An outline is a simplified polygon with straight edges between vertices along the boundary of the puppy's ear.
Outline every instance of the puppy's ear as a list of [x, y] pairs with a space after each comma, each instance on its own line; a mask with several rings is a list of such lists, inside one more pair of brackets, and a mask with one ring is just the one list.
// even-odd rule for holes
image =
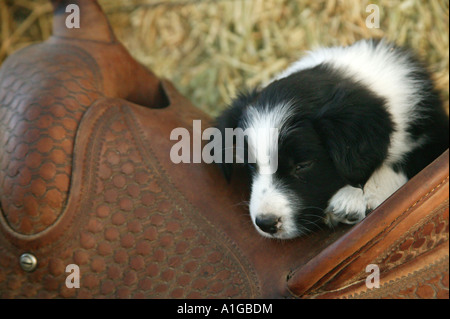
[[[234, 163], [225, 163], [225, 151], [235, 151], [233, 150], [225, 150], [225, 129], [228, 128], [235, 129], [240, 126], [243, 113], [245, 108], [254, 101], [257, 97], [259, 93], [257, 90], [247, 92], [239, 94], [236, 99], [233, 100], [229, 108], [226, 109], [216, 120], [215, 126], [220, 130], [222, 141], [221, 140], [222, 150], [222, 163], [218, 164], [222, 171], [228, 182], [230, 181]], [[234, 140], [233, 145], [236, 144]]]
[[321, 109], [314, 121], [315, 126], [325, 146], [341, 177], [353, 187], [363, 187], [372, 174], [382, 163], [386, 157], [391, 134], [395, 128], [385, 107], [385, 101], [368, 90], [355, 87], [348, 88], [340, 87], [335, 90], [331, 98]]

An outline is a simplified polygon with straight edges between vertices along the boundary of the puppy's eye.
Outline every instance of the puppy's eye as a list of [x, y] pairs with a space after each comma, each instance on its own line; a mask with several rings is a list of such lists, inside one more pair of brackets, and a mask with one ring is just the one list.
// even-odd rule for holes
[[312, 166], [313, 162], [314, 161], [305, 161], [307, 162], [298, 163], [295, 168], [295, 174], [299, 174], [300, 173], [306, 169], [310, 168]]

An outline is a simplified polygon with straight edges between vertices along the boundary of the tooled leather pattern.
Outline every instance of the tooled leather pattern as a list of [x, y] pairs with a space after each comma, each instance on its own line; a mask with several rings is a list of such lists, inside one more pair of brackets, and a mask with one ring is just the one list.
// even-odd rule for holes
[[431, 250], [449, 240], [449, 215], [448, 202], [446, 209], [440, 210], [437, 214], [428, 217], [426, 221], [415, 229], [411, 230], [395, 243], [393, 244], [391, 249], [386, 251], [383, 255], [376, 259], [374, 263], [377, 264], [382, 265], [381, 272], [388, 271], [398, 266], [408, 262], [424, 253]]
[[[358, 260], [358, 254], [362, 255], [367, 264], [375, 264], [379, 266], [380, 276], [391, 274], [398, 275], [394, 280], [385, 284], [378, 289], [362, 289], [362, 292], [351, 293], [353, 286], [357, 291], [359, 286], [363, 286], [368, 275], [364, 267], [345, 281], [341, 281], [338, 288], [334, 287], [331, 289], [325, 285], [316, 283], [317, 288], [304, 296], [311, 298], [326, 298], [331, 297], [350, 298], [442, 298], [448, 295], [449, 290], [448, 281], [448, 254], [442, 259], [436, 252], [437, 259], [435, 264], [430, 264], [411, 273], [406, 273], [398, 269], [404, 265], [421, 259], [423, 255], [432, 253], [447, 245], [449, 238], [449, 208], [447, 199], [427, 215], [411, 226], [388, 247], [378, 251], [375, 256], [363, 256], [367, 249], [361, 249], [352, 257]], [[419, 200], [412, 204], [405, 212], [409, 211], [436, 191], [448, 183], [448, 176]], [[340, 274], [345, 272], [345, 268], [336, 275], [338, 279]], [[383, 239], [378, 238], [374, 243]]]
[[417, 270], [400, 277], [395, 280], [388, 282], [375, 289], [368, 289], [358, 294], [350, 294], [344, 298], [361, 299], [361, 298], [368, 299], [440, 299], [449, 299], [449, 274], [448, 269], [449, 259], [447, 255], [445, 257], [426, 267]]
[[[443, 205], [445, 206], [438, 209], [419, 224], [414, 227], [405, 234], [380, 256], [373, 263], [380, 266], [380, 274], [384, 274], [390, 271], [395, 271], [396, 268], [413, 260], [443, 244], [449, 240], [449, 210], [448, 201]], [[449, 299], [449, 293], [448, 254], [447, 256], [426, 267], [404, 275], [396, 280], [385, 284], [378, 289], [367, 290], [363, 293], [348, 296], [348, 298], [416, 298], [418, 299], [429, 298]], [[361, 273], [358, 277], [363, 277]]]
[[[94, 297], [113, 298], [193, 298], [258, 297], [260, 293], [257, 279], [246, 260], [234, 246], [225, 240], [223, 234], [206, 221], [172, 184], [169, 175], [163, 170], [154, 156], [150, 144], [144, 151], [142, 136], [134, 129], [136, 124], [127, 106], [112, 105], [108, 103], [106, 111], [92, 125], [84, 166], [83, 183], [85, 197], [79, 205], [74, 225], [45, 253], [36, 252], [39, 260], [38, 269], [32, 273], [24, 273], [17, 264], [18, 252], [12, 247], [0, 246], [0, 298], [32, 297], [47, 298], [64, 297], [90, 298]], [[65, 266], [76, 263], [80, 268], [80, 288], [67, 288], [65, 284], [66, 277]]]
[[31, 235], [41, 232], [53, 224], [60, 216], [66, 204], [71, 177], [74, 138], [81, 117], [92, 102], [102, 95], [102, 81], [96, 62], [83, 50], [78, 47], [45, 43], [31, 46], [13, 55], [2, 65], [0, 77], [0, 202], [3, 216], [12, 230], [20, 234]]
[[[368, 263], [378, 265], [382, 275], [391, 271], [395, 271], [396, 267], [400, 266], [413, 260], [443, 244], [449, 240], [449, 216], [448, 201], [444, 207], [436, 210], [412, 227], [388, 248], [384, 251], [376, 258]], [[354, 276], [349, 282], [357, 282], [364, 281], [367, 276], [366, 272], [363, 270]]]
[[[396, 274], [397, 268], [416, 259], [420, 259], [422, 255], [430, 252], [449, 241], [449, 216], [448, 199], [427, 216], [413, 226], [388, 248], [381, 252], [379, 256], [372, 261], [367, 261], [367, 264], [375, 264], [379, 266], [380, 276], [385, 276], [389, 273]], [[337, 293], [338, 298], [389, 298], [415, 298], [419, 299], [428, 298], [435, 298], [446, 299], [449, 295], [448, 255], [425, 267], [418, 269], [411, 273], [404, 273], [400, 270], [396, 279], [386, 283], [375, 289], [366, 289], [358, 293], [346, 293], [344, 288], [342, 294]], [[363, 270], [341, 285], [342, 287], [363, 285], [368, 274]], [[442, 182], [448, 182], [448, 178]], [[326, 293], [321, 298], [326, 297]]]

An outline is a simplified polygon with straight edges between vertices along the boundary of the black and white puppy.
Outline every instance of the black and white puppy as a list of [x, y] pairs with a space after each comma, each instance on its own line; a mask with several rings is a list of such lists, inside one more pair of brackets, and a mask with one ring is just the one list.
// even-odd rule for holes
[[[315, 229], [322, 223], [334, 225], [340, 222], [351, 224], [357, 223], [427, 165], [448, 148], [449, 125], [447, 116], [427, 71], [409, 50], [397, 47], [382, 40], [363, 40], [347, 47], [323, 48], [310, 52], [263, 88], [240, 94], [217, 120], [217, 126], [224, 135], [226, 128], [254, 129], [259, 132], [273, 128], [278, 128], [278, 168], [273, 174], [262, 174], [261, 171], [267, 163], [256, 156], [256, 163], [245, 163], [251, 174], [251, 196], [249, 206], [250, 216], [258, 232], [267, 237], [283, 239], [293, 238]], [[258, 133], [257, 139], [247, 140], [246, 146], [250, 151], [260, 147], [271, 148], [270, 143], [259, 143], [258, 139], [267, 139], [264, 133]], [[229, 179], [233, 163], [222, 163], [222, 169]]]

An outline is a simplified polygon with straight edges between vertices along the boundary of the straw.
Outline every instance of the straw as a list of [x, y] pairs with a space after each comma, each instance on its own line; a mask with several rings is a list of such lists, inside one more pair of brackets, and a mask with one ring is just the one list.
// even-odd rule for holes
[[[195, 0], [103, 0], [99, 2], [103, 7], [117, 36], [135, 58], [160, 76], [171, 80], [182, 93], [196, 105], [213, 117], [224, 109], [234, 95], [242, 89], [263, 84], [309, 50], [318, 46], [346, 45], [363, 38], [384, 37], [401, 45], [412, 47], [429, 66], [448, 113], [449, 105], [449, 2], [445, 0], [424, 1], [420, 0], [395, 1], [391, 0], [370, 1], [364, 0]], [[46, 0], [0, 0], [0, 62], [20, 48], [47, 39], [51, 34], [51, 7]], [[380, 28], [370, 28], [366, 27], [366, 19], [371, 12], [365, 12], [370, 3], [376, 4], [380, 12]]]

